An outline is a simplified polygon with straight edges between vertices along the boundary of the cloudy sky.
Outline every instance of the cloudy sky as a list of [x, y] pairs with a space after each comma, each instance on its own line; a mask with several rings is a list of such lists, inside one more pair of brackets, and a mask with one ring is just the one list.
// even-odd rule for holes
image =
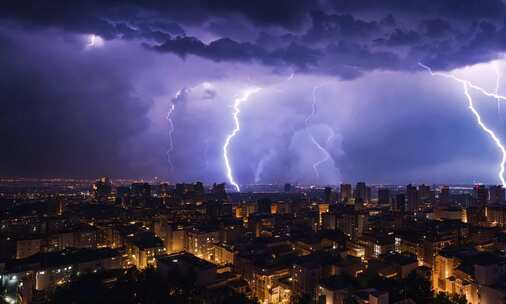
[[[0, 86], [1, 92], [0, 125], [0, 176], [50, 177], [54, 176], [94, 178], [100, 176], [143, 178], [159, 177], [171, 181], [229, 182], [224, 159], [223, 145], [235, 127], [233, 103], [240, 102], [240, 131], [231, 139], [228, 151], [233, 177], [240, 184], [284, 182], [330, 184], [363, 180], [372, 183], [501, 183], [498, 175], [502, 154], [495, 142], [479, 125], [469, 108], [463, 84], [452, 79], [431, 75], [419, 62], [441, 73], [452, 73], [492, 93], [506, 94], [506, 4], [500, 0], [465, 0], [307, 1], [303, 0], [211, 1], [194, 0], [176, 1], [8, 1], [0, 10]], [[506, 142], [506, 104], [471, 87], [469, 92], [484, 124]]]

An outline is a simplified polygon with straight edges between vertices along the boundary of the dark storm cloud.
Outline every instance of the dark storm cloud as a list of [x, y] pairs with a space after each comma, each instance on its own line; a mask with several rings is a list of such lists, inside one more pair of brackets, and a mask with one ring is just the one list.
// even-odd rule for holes
[[359, 36], [362, 40], [378, 32], [378, 23], [375, 21], [366, 21], [354, 18], [352, 15], [348, 14], [338, 15], [340, 14], [326, 14], [320, 11], [316, 11], [311, 14], [312, 25], [305, 35], [307, 41], [312, 42], [324, 40], [330, 40], [346, 38], [350, 37], [354, 38]]
[[[119, 176], [131, 174], [131, 169], [125, 156], [121, 153], [124, 141], [146, 127], [148, 122], [145, 116], [149, 104], [139, 99], [132, 87], [131, 80], [124, 75], [125, 70], [112, 68], [105, 58], [81, 55], [77, 53], [69, 55], [69, 48], [49, 51], [45, 45], [43, 39], [56, 37], [47, 34], [42, 38], [34, 35], [26, 36], [19, 33], [8, 35], [0, 31], [0, 68], [3, 72], [0, 76], [0, 89], [2, 93], [0, 115], [0, 135], [4, 143], [0, 152], [0, 171], [2, 175], [25, 176], [62, 176], [93, 177], [112, 172]], [[36, 49], [29, 47], [33, 44], [39, 45]]]
[[[229, 106], [243, 85], [255, 83], [267, 88], [243, 105], [241, 117], [244, 124], [231, 149], [237, 179], [243, 182], [315, 181], [312, 164], [322, 156], [308, 139], [304, 121], [311, 109], [313, 87], [333, 78], [350, 79], [333, 94], [321, 98], [321, 122], [308, 128], [322, 143], [328, 141], [329, 130], [336, 132], [336, 144], [328, 147], [335, 164], [323, 164], [321, 183], [337, 182], [338, 173], [351, 180], [369, 179], [380, 182], [409, 180], [422, 172], [429, 182], [433, 176], [432, 167], [444, 172], [439, 178], [470, 181], [474, 172], [462, 172], [464, 160], [470, 160], [465, 168], [482, 159], [490, 166], [477, 175], [495, 179], [496, 151], [472, 120], [464, 104], [448, 105], [454, 96], [432, 93], [434, 82], [429, 87], [420, 89], [412, 85], [427, 80], [413, 79], [409, 88], [406, 79], [420, 76], [401, 72], [420, 70], [417, 63], [421, 61], [435, 68], [450, 69], [493, 59], [506, 49], [505, 5], [500, 1], [441, 0], [331, 1], [260, 0], [256, 1], [219, 0], [148, 1], [7, 1], [0, 9], [0, 67], [4, 72], [0, 77], [3, 107], [0, 111], [0, 134], [7, 144], [0, 149], [0, 175], [56, 175], [93, 177], [104, 174], [139, 177], [166, 174], [167, 109], [174, 103], [175, 148], [173, 152], [177, 181], [204, 178], [207, 182], [223, 181], [222, 141], [233, 127]], [[88, 34], [98, 35], [106, 41], [100, 47], [86, 47]], [[293, 70], [297, 76], [278, 85], [268, 81], [290, 75]], [[453, 177], [455, 167], [461, 171]]]
[[289, 65], [305, 70], [308, 65], [315, 65], [317, 62], [317, 58], [319, 51], [308, 48], [296, 43], [292, 43], [285, 48], [279, 48], [272, 51], [268, 51], [254, 44], [248, 43], [239, 43], [230, 39], [226, 38], [216, 40], [208, 44], [206, 44], [193, 37], [178, 37], [166, 41], [162, 45], [152, 46], [145, 44], [146, 47], [161, 52], [169, 52], [174, 53], [183, 58], [189, 55], [195, 55], [215, 61], [234, 61], [251, 62], [256, 61], [270, 66]]
[[[500, 0], [475, 1], [471, 0], [410, 1], [398, 0], [376, 1], [371, 0], [337, 1], [206, 1], [199, 0], [179, 1], [152, 1], [38, 1], [28, 4], [21, 2], [10, 2], [0, 11], [3, 18], [27, 27], [54, 27], [81, 33], [94, 33], [106, 39], [122, 38], [143, 40], [147, 47], [157, 51], [174, 53], [183, 58], [190, 54], [216, 61], [233, 61], [258, 62], [268, 66], [292, 68], [298, 70], [335, 75], [346, 78], [374, 69], [399, 70], [412, 70], [419, 60], [438, 68], [449, 69], [493, 59], [506, 49], [505, 29], [506, 5]], [[198, 37], [206, 31], [219, 38], [207, 42]], [[354, 45], [357, 49], [356, 55], [347, 48], [334, 47], [338, 45]], [[187, 35], [187, 26], [199, 28], [194, 35]], [[344, 57], [351, 62], [346, 65], [337, 63], [329, 67], [329, 61], [342, 62]], [[275, 26], [280, 29], [266, 35], [266, 30]], [[387, 61], [379, 64], [376, 59], [386, 57]], [[355, 72], [350, 74], [349, 65], [353, 65]], [[399, 47], [408, 48], [400, 53]]]
[[445, 20], [440, 18], [435, 18], [437, 19], [431, 19], [423, 20], [421, 23], [423, 33], [428, 36], [435, 37], [439, 37], [446, 34], [451, 30], [451, 26], [449, 22]]
[[389, 35], [387, 39], [378, 39], [377, 42], [381, 44], [385, 44], [389, 46], [393, 46], [412, 45], [416, 43], [420, 40], [420, 35], [416, 32], [412, 30], [406, 31], [399, 29], [397, 29]]
[[482, 1], [468, 0], [413, 0], [409, 1], [401, 0], [386, 0], [382, 1], [370, 0], [332, 0], [330, 1], [337, 10], [357, 13], [364, 12], [372, 12], [377, 11], [381, 12], [388, 11], [395, 15], [396, 14], [412, 16], [439, 16], [447, 18], [452, 18], [460, 20], [465, 20], [487, 18], [504, 18], [506, 11], [505, 3], [501, 0], [486, 0]]
[[[227, 18], [234, 15], [243, 16], [252, 23], [260, 25], [275, 25], [290, 28], [297, 28], [306, 17], [307, 12], [318, 7], [310, 0], [293, 1], [289, 0], [272, 1], [268, 0], [248, 1], [237, 1], [233, 0], [217, 1], [196, 0], [174, 1], [151, 0], [143, 1], [98, 1], [78, 0], [74, 1], [56, 0], [26, 1], [8, 1], [4, 3], [0, 13], [5, 18], [11, 18], [23, 21], [34, 26], [48, 26], [63, 27], [73, 30], [86, 32], [93, 28], [97, 30], [105, 30], [101, 34], [108, 37], [104, 20], [118, 19], [131, 21], [142, 17], [138, 16], [144, 14], [147, 20], [154, 17], [168, 18], [184, 24], [200, 25], [208, 21], [210, 17]], [[169, 22], [170, 27], [161, 20], [159, 24], [166, 31], [174, 33], [174, 29], [181, 34], [181, 29], [173, 22]]]

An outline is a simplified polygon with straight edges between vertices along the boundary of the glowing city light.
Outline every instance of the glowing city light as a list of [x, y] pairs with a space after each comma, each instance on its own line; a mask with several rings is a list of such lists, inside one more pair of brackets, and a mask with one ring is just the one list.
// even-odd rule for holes
[[252, 88], [254, 89], [249, 89], [244, 92], [242, 96], [239, 97], [234, 100], [233, 111], [232, 116], [235, 124], [235, 128], [232, 131], [226, 138], [225, 142], [223, 146], [223, 154], [226, 170], [226, 174], [230, 184], [233, 185], [236, 191], [240, 192], [240, 188], [238, 184], [235, 180], [233, 174], [228, 154], [229, 152], [229, 147], [233, 138], [240, 132], [240, 122], [239, 117], [241, 104], [249, 99], [251, 95], [258, 93], [260, 90], [260, 88]]
[[[469, 87], [477, 90], [486, 96], [494, 97], [498, 100], [506, 100], [506, 97], [499, 95], [496, 93], [491, 93], [478, 86], [471, 83], [470, 81], [459, 78], [452, 74], [449, 74], [437, 72], [433, 72], [431, 68], [421, 63], [419, 63], [420, 66], [429, 71], [431, 75], [435, 76], [439, 76], [452, 79], [459, 82], [463, 85], [465, 95], [468, 100], [468, 107], [475, 117], [478, 124], [483, 131], [488, 134], [502, 153], [502, 158], [500, 164], [499, 172], [498, 176], [503, 186], [506, 187], [506, 181], [504, 177], [505, 168], [506, 160], [506, 150], [500, 139], [496, 135], [491, 129], [486, 126], [481, 117], [478, 111], [475, 109], [472, 97], [469, 92]], [[496, 85], [496, 92], [498, 89]]]

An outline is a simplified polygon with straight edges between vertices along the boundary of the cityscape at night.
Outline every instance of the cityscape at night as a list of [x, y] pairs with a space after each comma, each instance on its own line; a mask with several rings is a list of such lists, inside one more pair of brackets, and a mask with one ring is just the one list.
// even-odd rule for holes
[[506, 0], [104, 0], [5, 0], [0, 6], [0, 96], [0, 304], [62, 303], [289, 304], [506, 304], [506, 17]]

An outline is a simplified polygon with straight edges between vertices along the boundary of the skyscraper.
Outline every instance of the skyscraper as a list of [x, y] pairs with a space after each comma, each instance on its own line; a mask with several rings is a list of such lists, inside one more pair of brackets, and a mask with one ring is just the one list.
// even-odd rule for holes
[[367, 192], [367, 188], [366, 183], [362, 182], [358, 182], [356, 185], [354, 195], [355, 201], [357, 201], [359, 200], [363, 202], [367, 202], [368, 201]]
[[441, 206], [448, 206], [450, 203], [450, 193], [449, 186], [443, 186], [440, 191], [438, 199]]
[[473, 191], [473, 197], [476, 205], [479, 206], [484, 206], [487, 204], [488, 200], [489, 192], [486, 186], [484, 185], [478, 185], [478, 184], [474, 186]]
[[394, 203], [392, 207], [393, 210], [396, 211], [404, 212], [406, 209], [406, 198], [405, 194], [401, 193], [402, 194], [397, 194], [395, 198]]
[[327, 203], [331, 203], [332, 201], [332, 188], [328, 186], [327, 187], [326, 186], [324, 190], [325, 202]]
[[413, 211], [417, 209], [418, 207], [419, 199], [417, 187], [410, 184], [406, 186], [407, 203], [407, 207], [408, 211]]
[[432, 194], [431, 187], [427, 185], [423, 184], [418, 186], [418, 201], [421, 203], [432, 202]]
[[495, 186], [490, 186], [489, 191], [490, 198], [489, 200], [490, 204], [503, 204], [505, 200], [505, 189], [501, 186], [503, 185], [493, 185]]
[[347, 202], [351, 199], [352, 195], [352, 188], [351, 184], [341, 184], [340, 187], [340, 201], [343, 202]]
[[108, 198], [112, 191], [112, 184], [109, 178], [107, 177], [102, 177], [94, 183], [92, 187], [92, 196], [95, 201], [100, 202], [105, 202]]
[[386, 188], [380, 188], [378, 191], [378, 203], [384, 205], [389, 205], [391, 202], [390, 190]]
[[257, 207], [258, 213], [267, 214], [271, 214], [272, 201], [268, 198], [262, 198], [257, 201], [257, 204], [258, 208]]

